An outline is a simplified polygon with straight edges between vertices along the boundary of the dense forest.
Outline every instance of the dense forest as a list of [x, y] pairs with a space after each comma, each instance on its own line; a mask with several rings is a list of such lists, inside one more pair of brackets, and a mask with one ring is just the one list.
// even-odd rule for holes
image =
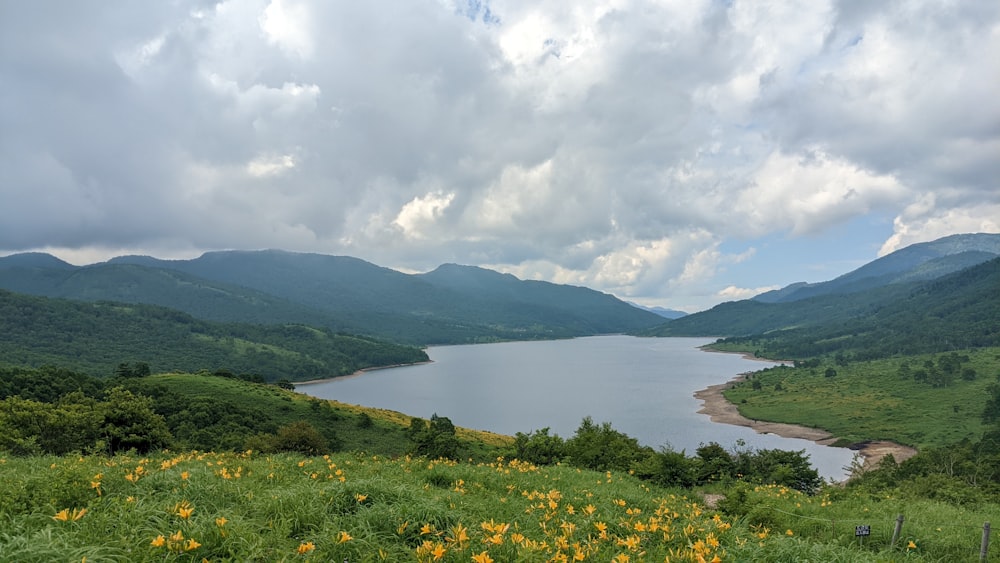
[[298, 325], [260, 325], [216, 323], [198, 320], [184, 313], [156, 306], [105, 302], [92, 303], [27, 296], [0, 290], [0, 330], [5, 336], [0, 341], [0, 360], [7, 365], [35, 367], [53, 365], [97, 375], [112, 375], [120, 363], [143, 362], [154, 372], [177, 371], [220, 370], [257, 374], [268, 380], [303, 380], [344, 375], [366, 368], [426, 361], [428, 356], [422, 350], [365, 337], [335, 334], [328, 330]]

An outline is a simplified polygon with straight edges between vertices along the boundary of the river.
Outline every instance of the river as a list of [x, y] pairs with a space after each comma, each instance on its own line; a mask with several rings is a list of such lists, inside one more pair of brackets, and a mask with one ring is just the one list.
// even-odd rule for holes
[[740, 441], [751, 447], [807, 451], [811, 461], [824, 478], [842, 479], [855, 453], [847, 449], [822, 446], [810, 441], [758, 434], [749, 428], [712, 422], [707, 415], [697, 413], [701, 404], [692, 394], [705, 387], [727, 381], [738, 374], [775, 364], [743, 358], [739, 355], [706, 352], [697, 348], [712, 341], [704, 338], [638, 338], [626, 336], [603, 336], [563, 340], [432, 347], [427, 350], [432, 363], [371, 371], [355, 376], [297, 386], [297, 390], [316, 397], [392, 410], [428, 419], [432, 414], [449, 417], [455, 425], [511, 435], [547, 427], [564, 438], [570, 438], [586, 415], [598, 423], [610, 422], [614, 428], [636, 438], [640, 443], [658, 448], [664, 446], [692, 455], [700, 444], [716, 442], [730, 450]]

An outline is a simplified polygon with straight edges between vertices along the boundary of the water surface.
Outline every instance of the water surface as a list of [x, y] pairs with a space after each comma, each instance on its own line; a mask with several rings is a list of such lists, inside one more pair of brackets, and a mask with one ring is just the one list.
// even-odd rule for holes
[[299, 391], [313, 396], [396, 411], [425, 418], [435, 414], [449, 417], [455, 425], [511, 435], [547, 427], [564, 438], [571, 437], [585, 415], [597, 422], [611, 422], [614, 428], [638, 439], [644, 445], [684, 450], [691, 456], [699, 445], [713, 441], [732, 449], [740, 439], [753, 448], [805, 449], [823, 477], [841, 479], [854, 454], [850, 450], [820, 446], [810, 441], [758, 434], [749, 428], [711, 422], [708, 416], [697, 413], [702, 403], [693, 397], [693, 392], [728, 380], [738, 374], [773, 364], [743, 358], [735, 354], [710, 353], [697, 349], [711, 338], [638, 338], [626, 336], [602, 336], [565, 340], [434, 347], [427, 349], [433, 363], [372, 371], [361, 375], [297, 387]]

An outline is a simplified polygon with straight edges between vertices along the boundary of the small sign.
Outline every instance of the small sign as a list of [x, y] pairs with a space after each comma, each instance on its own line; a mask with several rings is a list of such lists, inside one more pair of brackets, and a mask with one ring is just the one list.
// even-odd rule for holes
[[855, 527], [855, 536], [857, 537], [870, 536], [870, 525], [860, 525]]

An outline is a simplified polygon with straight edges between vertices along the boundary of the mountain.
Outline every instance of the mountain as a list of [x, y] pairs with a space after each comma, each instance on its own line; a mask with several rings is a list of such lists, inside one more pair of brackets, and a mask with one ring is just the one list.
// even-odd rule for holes
[[[869, 318], [877, 312], [895, 305], [922, 291], [932, 283], [990, 263], [1000, 256], [1000, 235], [973, 234], [952, 236], [928, 243], [916, 244], [893, 253], [828, 282], [813, 284], [797, 284], [747, 300], [723, 303], [710, 309], [674, 320], [640, 334], [655, 336], [734, 336], [765, 335], [778, 331], [793, 331], [822, 325], [833, 326], [851, 326], [861, 318]], [[992, 291], [979, 294], [985, 308], [1000, 300], [1000, 281]]]
[[648, 307], [637, 304], [638, 303], [628, 302], [632, 305], [636, 307], [653, 313], [667, 319], [676, 319], [687, 315], [688, 313], [678, 310], [659, 307]]
[[215, 323], [198, 320], [189, 315], [163, 307], [106, 302], [92, 303], [26, 295], [0, 290], [0, 364], [34, 367], [56, 365], [97, 375], [110, 375], [121, 362], [144, 362], [155, 372], [174, 371], [224, 370], [258, 375], [271, 380], [284, 378], [301, 380], [349, 374], [365, 368], [427, 361], [427, 355], [418, 348], [387, 343], [368, 338], [342, 335], [301, 325], [276, 325], [268, 326]]
[[901, 282], [931, 280], [979, 264], [1000, 256], [1000, 234], [977, 233], [953, 235], [929, 242], [911, 245], [875, 260], [851, 272], [829, 281], [813, 284], [801, 282], [755, 296], [754, 300], [767, 303], [788, 302], [837, 293], [852, 293]]
[[101, 264], [77, 267], [40, 255], [17, 255], [0, 258], [0, 288], [29, 294], [92, 301], [102, 300], [154, 304], [174, 308], [205, 320], [274, 324], [299, 323], [419, 345], [487, 341], [568, 337], [639, 330], [656, 325], [663, 319], [602, 293], [585, 288], [530, 281], [484, 269], [448, 264], [426, 274], [405, 274], [350, 257], [268, 250], [211, 252], [191, 260], [162, 260], [145, 256], [122, 256]]
[[[813, 357], [826, 354], [849, 354], [855, 359], [870, 359], [901, 355], [945, 352], [1000, 345], [1000, 257], [930, 281], [902, 284], [907, 290], [851, 315], [832, 320], [826, 319], [796, 327], [731, 339], [734, 343], [752, 341], [765, 357], [795, 358]], [[836, 296], [825, 296], [793, 303], [762, 305], [768, 307], [780, 307], [825, 300]], [[887, 289], [879, 288], [862, 294], [870, 295]]]

